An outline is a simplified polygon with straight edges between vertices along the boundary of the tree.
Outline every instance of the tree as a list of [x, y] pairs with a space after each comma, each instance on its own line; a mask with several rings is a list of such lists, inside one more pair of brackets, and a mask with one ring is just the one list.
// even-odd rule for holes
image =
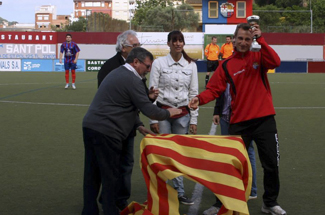
[[71, 22], [70, 20], [68, 25], [63, 25], [65, 24], [61, 23], [62, 28], [57, 28], [56, 26], [52, 25], [51, 28], [53, 31], [62, 32], [70, 31], [77, 32], [84, 32], [86, 31], [87, 21], [84, 17], [81, 17], [77, 20], [79, 21]]
[[3, 24], [4, 22], [8, 22], [8, 26], [14, 25], [18, 23], [17, 21], [9, 21], [1, 17], [0, 18], [0, 24]]
[[[176, 7], [176, 8], [171, 5], [159, 5], [153, 8], [147, 8], [146, 15], [146, 19], [141, 20], [141, 23], [136, 21], [140, 19], [132, 19], [132, 23], [138, 27], [138, 31], [164, 31], [166, 32], [174, 30], [189, 31], [196, 31], [197, 26], [198, 28], [199, 15], [195, 13], [193, 7], [187, 4], [181, 4], [181, 5]], [[139, 13], [137, 9], [135, 16]]]
[[101, 13], [92, 13], [88, 18], [88, 24], [87, 31], [96, 32], [119, 32], [124, 31], [129, 28], [129, 24], [125, 21], [123, 20], [114, 19], [107, 14]]
[[[313, 19], [313, 24], [315, 28], [314, 32], [325, 32], [325, 18], [324, 20], [325, 14], [325, 0], [314, 0], [312, 1]], [[308, 9], [309, 7], [311, 5], [308, 5]]]
[[281, 8], [285, 8], [293, 6], [301, 6], [299, 7], [303, 6], [303, 0], [276, 0], [275, 3], [275, 5]]
[[[258, 6], [258, 4], [253, 4], [253, 12], [261, 17], [260, 25], [263, 32], [280, 32], [278, 31], [287, 32], [305, 32], [311, 32], [311, 22], [310, 3], [312, 3], [311, 7], [312, 5], [313, 32], [321, 33], [325, 32], [325, 22], [323, 17], [325, 17], [325, 0], [317, 0], [307, 1], [308, 4], [307, 7], [303, 7], [303, 0], [276, 0], [274, 5], [270, 5]], [[262, 1], [256, 1], [256, 3], [260, 3]], [[265, 12], [262, 11], [265, 10]]]
[[169, 0], [156, 0], [144, 1], [138, 0], [136, 1], [137, 9], [136, 7], [136, 12], [132, 20], [132, 24], [136, 25], [140, 25], [140, 26], [145, 22], [147, 18], [147, 14], [150, 9], [154, 9], [158, 7], [163, 8], [167, 7], [165, 6], [169, 6], [173, 5], [171, 1]]
[[276, 4], [275, 3], [276, 0], [255, 0], [255, 3], [259, 6], [264, 6], [272, 4]]
[[[258, 5], [254, 4], [253, 7], [253, 11], [256, 10], [258, 10], [258, 12], [254, 12], [255, 15], [259, 15], [260, 17], [260, 26], [262, 31], [264, 32], [268, 32], [270, 31], [269, 27], [272, 26], [280, 26], [282, 25], [281, 20], [281, 13], [276, 13], [271, 11], [280, 10], [274, 5], [268, 5], [260, 7]], [[264, 10], [265, 12], [262, 11]]]

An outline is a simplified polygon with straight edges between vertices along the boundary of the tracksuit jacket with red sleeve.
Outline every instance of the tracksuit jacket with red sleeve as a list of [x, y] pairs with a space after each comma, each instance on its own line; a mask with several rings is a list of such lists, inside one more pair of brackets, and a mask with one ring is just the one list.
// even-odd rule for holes
[[[199, 99], [199, 105], [203, 105], [213, 100], [221, 95], [225, 90], [228, 82], [231, 85], [230, 90], [232, 98], [231, 106], [232, 110], [230, 120], [230, 124], [241, 122], [272, 115], [275, 115], [275, 112], [272, 100], [271, 90], [267, 76], [268, 69], [274, 69], [280, 65], [280, 59], [276, 52], [266, 43], [263, 37], [257, 38], [257, 40], [261, 46], [260, 52], [253, 52], [249, 51], [245, 53], [236, 52], [231, 56], [222, 62], [219, 66], [209, 82], [205, 90], [197, 96]], [[229, 73], [229, 76], [227, 76], [222, 66], [227, 60], [226, 67]]]

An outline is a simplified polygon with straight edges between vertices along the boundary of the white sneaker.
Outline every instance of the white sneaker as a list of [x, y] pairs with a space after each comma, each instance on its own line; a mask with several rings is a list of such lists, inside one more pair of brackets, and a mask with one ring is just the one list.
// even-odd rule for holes
[[73, 84], [72, 82], [72, 87], [75, 91], [76, 87], [74, 83]]
[[65, 89], [68, 89], [69, 88], [69, 84], [68, 82], [65, 86]]
[[250, 200], [257, 199], [257, 195], [255, 196], [251, 196], [250, 194], [249, 199]]
[[214, 215], [218, 213], [220, 209], [219, 207], [211, 206], [211, 207], [203, 212], [203, 215]]
[[285, 215], [287, 214], [285, 210], [284, 210], [278, 205], [271, 207], [264, 206], [266, 205], [264, 204], [263, 203], [261, 211], [264, 213], [266, 213], [274, 215]]

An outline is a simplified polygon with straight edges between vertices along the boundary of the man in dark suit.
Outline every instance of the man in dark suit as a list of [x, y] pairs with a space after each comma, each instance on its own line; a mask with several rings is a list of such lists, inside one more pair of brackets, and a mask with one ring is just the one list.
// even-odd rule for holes
[[129, 53], [134, 47], [138, 47], [141, 46], [138, 39], [136, 35], [136, 32], [132, 30], [128, 30], [117, 36], [116, 51], [117, 51], [116, 55], [106, 61], [99, 71], [97, 76], [98, 80], [98, 88], [104, 79], [111, 71], [120, 66], [125, 64], [125, 60], [127, 57]]
[[[120, 160], [120, 176], [119, 180], [120, 184], [119, 190], [117, 194], [117, 200], [116, 204], [119, 209], [123, 210], [128, 204], [127, 200], [129, 199], [131, 192], [131, 178], [134, 161], [134, 155], [133, 157], [134, 147], [134, 138], [136, 135], [136, 130], [145, 135], [149, 133], [154, 134], [149, 130], [144, 127], [143, 123], [139, 119], [139, 123], [134, 125], [134, 129], [123, 142], [123, 146], [121, 155]], [[113, 70], [125, 64], [126, 58], [133, 48], [141, 46], [134, 30], [128, 30], [117, 36], [116, 51], [117, 51], [116, 55], [106, 61], [99, 71], [97, 76], [98, 80], [98, 89], [102, 82], [109, 73]], [[143, 78], [142, 80], [145, 86], [145, 88], [150, 100], [153, 102], [157, 98], [159, 90], [151, 89], [149, 91], [145, 83], [147, 78]]]

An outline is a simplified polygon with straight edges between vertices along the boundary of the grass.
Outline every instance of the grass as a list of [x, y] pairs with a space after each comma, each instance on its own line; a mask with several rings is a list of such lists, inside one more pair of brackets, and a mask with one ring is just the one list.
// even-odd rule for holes
[[[0, 214], [7, 215], [76, 215], [81, 213], [82, 203], [83, 156], [84, 151], [83, 146], [81, 127], [82, 119], [97, 89], [96, 73], [77, 73], [77, 90], [64, 90], [64, 73], [26, 73], [0, 72], [0, 129], [1, 133], [0, 156], [0, 192], [1, 196], [0, 207]], [[276, 118], [280, 141], [280, 151], [281, 155], [280, 170], [281, 189], [278, 201], [289, 214], [322, 214], [322, 207], [325, 200], [324, 169], [325, 161], [323, 157], [325, 150], [324, 142], [325, 138], [325, 74], [268, 74], [273, 94], [274, 104], [277, 113]], [[132, 181], [133, 185], [131, 199], [142, 203], [146, 198], [146, 189], [139, 166], [139, 146], [142, 136], [138, 134], [135, 141], [135, 155], [136, 161]], [[213, 102], [201, 108], [198, 127], [198, 134], [207, 134], [211, 124]], [[248, 202], [251, 215], [263, 214], [260, 211], [263, 190], [261, 165], [258, 160], [257, 166], [258, 190], [258, 199]], [[214, 202], [214, 197], [211, 192], [205, 189], [203, 195], [199, 215]], [[185, 179], [185, 189], [190, 197], [195, 184]], [[199, 73], [199, 82], [202, 89], [205, 73]], [[187, 213], [188, 206], [180, 206], [180, 214]], [[145, 117], [141, 116], [147, 127], [149, 122]]]

